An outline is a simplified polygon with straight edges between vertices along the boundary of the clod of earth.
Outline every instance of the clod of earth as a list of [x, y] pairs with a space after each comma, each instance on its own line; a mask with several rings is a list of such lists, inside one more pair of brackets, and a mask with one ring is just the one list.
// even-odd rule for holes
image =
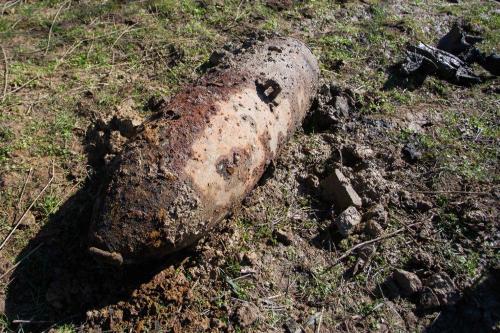
[[354, 97], [354, 93], [349, 89], [343, 89], [337, 85], [332, 83], [333, 84], [325, 84], [320, 87], [319, 92], [313, 106], [316, 110], [306, 121], [306, 126], [311, 126], [320, 131], [328, 129], [342, 120], [348, 117], [356, 107], [356, 103]]
[[259, 310], [257, 306], [252, 303], [245, 303], [236, 310], [235, 317], [236, 322], [242, 327], [247, 327], [251, 325], [258, 320], [261, 315]]
[[403, 295], [405, 296], [409, 296], [420, 291], [422, 288], [422, 283], [418, 276], [414, 273], [410, 272], [400, 269], [393, 272], [393, 276]]
[[273, 233], [276, 238], [276, 240], [286, 246], [288, 246], [292, 244], [293, 242], [293, 235], [288, 231], [277, 229]]
[[160, 111], [142, 124], [137, 134], [128, 141], [112, 167], [110, 179], [96, 201], [89, 236], [90, 252], [98, 259], [116, 264], [137, 263], [160, 258], [193, 244], [224, 218], [255, 186], [267, 166], [276, 156], [280, 148], [301, 123], [309, 107], [318, 85], [319, 71], [317, 60], [304, 44], [294, 39], [276, 37], [270, 39], [248, 43], [238, 51], [224, 69], [212, 69], [195, 84], [184, 89], [168, 103], [162, 106]]
[[460, 299], [460, 295], [454, 283], [448, 275], [444, 272], [440, 272], [433, 275], [428, 278], [424, 281], [424, 288], [420, 297], [420, 301], [421, 305], [425, 308], [435, 308], [441, 306], [447, 306], [456, 304], [459, 299]]
[[365, 232], [370, 236], [374, 238], [377, 237], [381, 236], [383, 233], [383, 229], [380, 225], [380, 224], [373, 220], [368, 220], [365, 225]]

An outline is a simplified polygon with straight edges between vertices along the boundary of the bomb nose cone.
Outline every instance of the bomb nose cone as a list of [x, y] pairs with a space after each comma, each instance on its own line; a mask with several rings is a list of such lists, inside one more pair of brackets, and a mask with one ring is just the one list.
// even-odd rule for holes
[[121, 266], [123, 263], [123, 258], [121, 254], [117, 252], [111, 252], [107, 251], [94, 247], [90, 247], [89, 249], [89, 253], [98, 261], [107, 264], [115, 266]]

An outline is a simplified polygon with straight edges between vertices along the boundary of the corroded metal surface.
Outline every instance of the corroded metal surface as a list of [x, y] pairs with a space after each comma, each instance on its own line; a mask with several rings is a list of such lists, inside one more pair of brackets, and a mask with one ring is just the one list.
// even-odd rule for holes
[[292, 38], [271, 38], [240, 50], [225, 68], [205, 75], [195, 84], [186, 88], [178, 94], [157, 114], [143, 124], [140, 132], [126, 145], [113, 170], [111, 180], [96, 202], [90, 232], [90, 251], [97, 257], [116, 264], [140, 262], [161, 257], [190, 245], [202, 237], [251, 191], [262, 175], [266, 167], [304, 118], [317, 87], [319, 71], [316, 59], [304, 44]]

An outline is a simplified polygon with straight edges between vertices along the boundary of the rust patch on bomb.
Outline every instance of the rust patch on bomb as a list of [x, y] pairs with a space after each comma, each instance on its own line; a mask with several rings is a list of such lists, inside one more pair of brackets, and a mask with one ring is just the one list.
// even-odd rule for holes
[[[227, 69], [210, 73], [184, 89], [142, 125], [140, 132], [128, 142], [121, 154], [110, 179], [97, 200], [90, 232], [90, 242], [94, 255], [115, 258], [119, 255], [125, 264], [155, 259], [185, 247], [202, 237], [251, 191], [281, 146], [292, 133], [304, 117], [316, 88], [319, 71], [312, 53], [301, 43], [292, 39], [274, 38], [238, 54]], [[274, 59], [266, 55], [271, 46], [284, 50]], [[116, 263], [120, 260], [107, 260]]]

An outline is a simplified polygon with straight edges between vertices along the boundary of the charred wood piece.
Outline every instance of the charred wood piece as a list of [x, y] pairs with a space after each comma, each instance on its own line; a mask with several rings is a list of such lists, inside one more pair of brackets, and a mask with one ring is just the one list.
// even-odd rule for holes
[[454, 55], [423, 43], [413, 46], [409, 46], [406, 52], [406, 57], [401, 66], [401, 71], [403, 75], [408, 76], [418, 74], [435, 75], [450, 82], [461, 85], [469, 85], [482, 82], [481, 78], [474, 73], [467, 63]]

